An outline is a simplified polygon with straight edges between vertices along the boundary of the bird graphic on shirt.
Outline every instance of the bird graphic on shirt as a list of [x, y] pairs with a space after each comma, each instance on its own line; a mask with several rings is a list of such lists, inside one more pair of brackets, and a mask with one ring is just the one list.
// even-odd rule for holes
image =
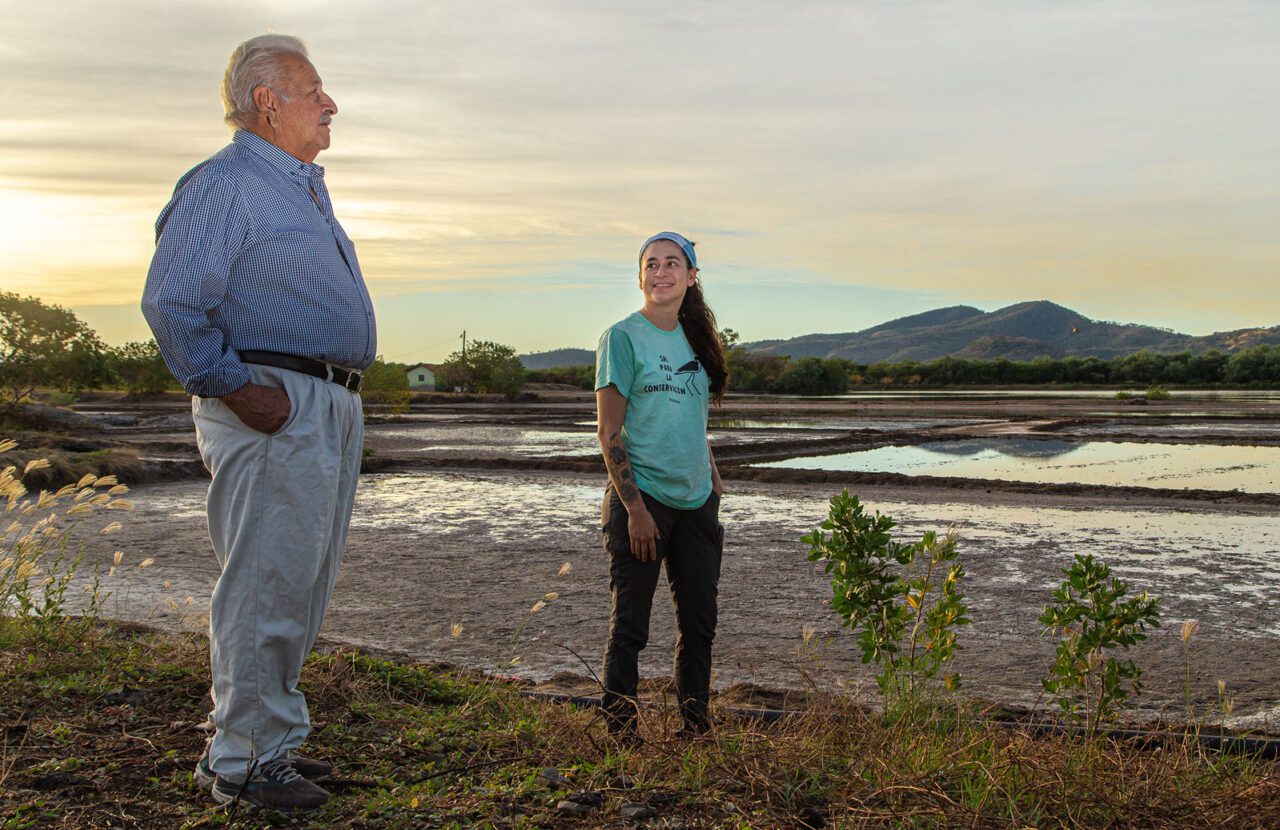
[[678, 368], [675, 373], [677, 376], [682, 375], [687, 375], [684, 384], [684, 389], [686, 394], [690, 393], [699, 394], [696, 385], [693, 385], [694, 378], [701, 369], [698, 359], [696, 358]]

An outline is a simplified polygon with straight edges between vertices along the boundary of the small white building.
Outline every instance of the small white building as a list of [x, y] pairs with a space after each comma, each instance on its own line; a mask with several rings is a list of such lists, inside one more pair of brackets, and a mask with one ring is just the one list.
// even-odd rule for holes
[[419, 391], [435, 391], [435, 376], [433, 368], [426, 364], [419, 364], [409, 368], [406, 373], [410, 390]]

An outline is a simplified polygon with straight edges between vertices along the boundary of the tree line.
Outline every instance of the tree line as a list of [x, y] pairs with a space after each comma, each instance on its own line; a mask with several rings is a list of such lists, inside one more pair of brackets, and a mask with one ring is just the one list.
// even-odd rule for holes
[[[9, 411], [39, 388], [57, 390], [74, 395], [88, 389], [113, 389], [135, 394], [156, 394], [180, 388], [165, 363], [154, 340], [128, 342], [120, 346], [107, 346], [90, 326], [78, 319], [70, 309], [0, 290], [0, 414]], [[365, 373], [366, 401], [397, 406], [405, 406], [410, 398], [406, 373], [389, 366], [379, 357]]]
[[[954, 386], [1069, 386], [1168, 385], [1215, 387], [1220, 386], [1280, 388], [1280, 346], [1260, 345], [1231, 354], [1217, 351], [1164, 353], [1141, 351], [1113, 359], [1073, 356], [1060, 359], [1044, 356], [1028, 361], [980, 360], [946, 357], [930, 361], [885, 361], [866, 364], [839, 358], [791, 357], [748, 351], [731, 328], [721, 331], [731, 373], [731, 391], [799, 395], [828, 395], [868, 389], [936, 388]], [[594, 384], [594, 369], [587, 365], [528, 371], [529, 381], [567, 383], [589, 390]]]
[[[838, 358], [791, 357], [748, 351], [731, 328], [720, 331], [730, 366], [732, 391], [798, 395], [831, 395], [858, 389], [966, 386], [1074, 386], [1161, 385], [1280, 388], [1280, 346], [1262, 345], [1236, 352], [1160, 353], [1145, 351], [1111, 359], [1072, 356], [1060, 359], [1044, 356], [1029, 361], [977, 360], [949, 357], [919, 362], [910, 360], [865, 364]], [[133, 394], [154, 394], [178, 388], [153, 339], [108, 346], [67, 308], [0, 290], [0, 412], [11, 408], [41, 386], [73, 393], [88, 389], [120, 389]], [[453, 352], [436, 371], [436, 389], [496, 394], [514, 398], [527, 383], [560, 383], [591, 390], [596, 376], [592, 365], [525, 371], [511, 346], [489, 341], [475, 341], [464, 351]], [[365, 374], [365, 400], [404, 408], [410, 398], [405, 364], [384, 361], [380, 356]]]

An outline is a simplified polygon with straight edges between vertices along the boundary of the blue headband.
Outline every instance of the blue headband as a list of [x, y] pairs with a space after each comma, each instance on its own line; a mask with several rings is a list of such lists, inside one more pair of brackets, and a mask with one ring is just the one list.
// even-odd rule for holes
[[665, 240], [674, 242], [682, 251], [687, 259], [691, 269], [696, 269], [698, 265], [693, 243], [679, 233], [664, 231], [652, 236], [644, 242], [639, 252], [640, 263], [643, 264], [644, 252], [654, 241]]

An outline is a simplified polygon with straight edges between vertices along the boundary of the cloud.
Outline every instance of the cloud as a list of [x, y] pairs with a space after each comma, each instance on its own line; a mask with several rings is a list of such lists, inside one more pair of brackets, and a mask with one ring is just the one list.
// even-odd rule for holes
[[[1128, 4], [980, 2], [593, 2], [578, 0], [411, 3], [173, 2], [159, 14], [153, 3], [67, 0], [52, 7], [0, 5], [8, 27], [0, 55], [0, 209], [39, 243], [8, 243], [0, 277], [62, 302], [78, 300], [87, 274], [81, 251], [100, 251], [93, 301], [132, 303], [149, 254], [150, 227], [179, 175], [228, 140], [216, 91], [228, 52], [242, 38], [271, 29], [303, 35], [339, 107], [332, 150], [322, 156], [340, 216], [356, 240], [375, 298], [474, 289], [496, 305], [528, 291], [567, 291], [612, 266], [624, 280], [637, 242], [659, 227], [695, 233], [711, 276], [787, 274], [830, 287], [817, 323], [810, 290], [769, 300], [770, 325], [798, 332], [850, 318], [848, 284], [879, 292], [874, 314], [896, 303], [1039, 300], [1090, 303], [1111, 318], [1170, 325], [1204, 307], [1196, 288], [1210, 282], [1222, 297], [1246, 297], [1237, 319], [1280, 316], [1274, 217], [1280, 214], [1278, 128], [1280, 7], [1262, 2]], [[513, 324], [533, 338], [545, 321], [512, 314]]]

